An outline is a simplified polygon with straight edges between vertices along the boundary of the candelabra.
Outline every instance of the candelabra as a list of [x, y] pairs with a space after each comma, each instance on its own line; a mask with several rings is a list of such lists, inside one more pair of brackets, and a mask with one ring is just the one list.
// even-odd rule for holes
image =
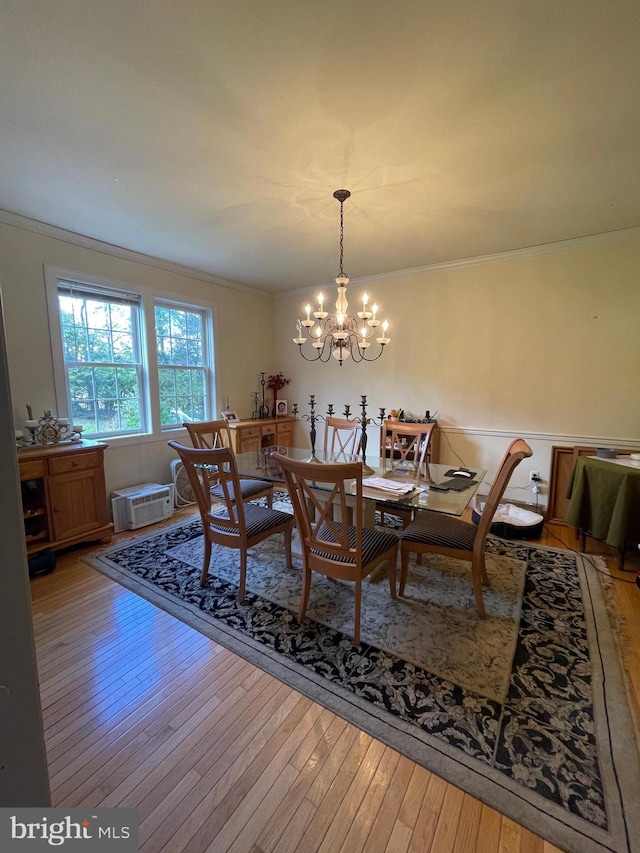
[[[300, 420], [308, 420], [310, 424], [311, 455], [306, 461], [320, 464], [321, 460], [316, 457], [315, 449], [316, 437], [316, 432], [315, 425], [317, 421], [324, 421], [323, 415], [316, 415], [315, 404], [315, 395], [311, 394], [309, 398], [309, 403], [310, 411], [308, 415], [300, 415]], [[297, 403], [293, 403], [292, 412], [293, 416], [298, 418], [298, 410]], [[333, 413], [333, 407], [329, 404], [328, 411], [329, 418]]]
[[351, 417], [351, 405], [345, 404], [344, 416], [346, 419], [360, 424], [361, 428], [361, 452], [363, 469], [363, 473], [370, 475], [375, 473], [374, 469], [368, 465], [366, 459], [367, 437], [367, 425], [372, 424], [381, 425], [385, 418], [385, 407], [380, 407], [378, 420], [367, 415], [367, 399], [366, 395], [361, 395], [361, 412], [360, 416]]
[[265, 380], [265, 372], [261, 372], [261, 382], [262, 400], [262, 404], [259, 409], [259, 419], [264, 419], [269, 417], [270, 415], [269, 407], [266, 405], [265, 392], [266, 381]]

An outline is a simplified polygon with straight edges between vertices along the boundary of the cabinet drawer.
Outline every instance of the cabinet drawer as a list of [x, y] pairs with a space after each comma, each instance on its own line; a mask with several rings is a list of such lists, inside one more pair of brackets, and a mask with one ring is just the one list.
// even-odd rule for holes
[[244, 441], [248, 439], [260, 436], [261, 432], [260, 426], [254, 426], [250, 427], [244, 428], [237, 430], [238, 436], [240, 440]]
[[52, 458], [48, 460], [50, 474], [60, 474], [97, 467], [99, 463], [99, 454], [95, 452], [84, 453], [64, 456], [59, 458]]
[[44, 467], [44, 461], [40, 459], [39, 460], [25, 461], [21, 461], [19, 465], [20, 481], [42, 478], [45, 472]]
[[285, 434], [291, 434], [293, 431], [293, 423], [286, 423], [282, 424], [277, 424], [276, 431], [278, 435]]

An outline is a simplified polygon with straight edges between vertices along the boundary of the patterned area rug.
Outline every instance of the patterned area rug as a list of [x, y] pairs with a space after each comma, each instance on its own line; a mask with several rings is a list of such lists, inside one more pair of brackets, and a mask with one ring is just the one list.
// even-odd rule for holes
[[488, 617], [483, 621], [476, 616], [467, 564], [441, 557], [423, 559], [424, 566], [411, 563], [405, 598], [392, 601], [385, 575], [363, 586], [362, 643], [353, 646], [353, 586], [314, 575], [307, 618], [301, 626], [295, 617], [301, 589], [300, 571], [286, 569], [280, 537], [273, 537], [250, 551], [245, 602], [237, 604], [238, 553], [214, 547], [207, 586], [199, 589], [202, 548], [201, 522], [194, 519], [93, 553], [85, 559], [93, 566], [439, 775], [565, 849], [577, 853], [608, 850], [623, 853], [640, 850], [638, 752], [617, 651], [596, 572], [579, 555], [489, 537], [486, 562], [493, 587], [484, 594]]

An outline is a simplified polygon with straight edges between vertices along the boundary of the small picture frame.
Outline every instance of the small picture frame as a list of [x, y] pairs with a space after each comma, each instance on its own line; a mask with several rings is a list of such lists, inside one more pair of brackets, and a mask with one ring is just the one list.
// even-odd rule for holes
[[287, 400], [278, 399], [276, 405], [276, 417], [286, 416], [288, 413], [288, 404]]
[[229, 411], [225, 411], [221, 413], [223, 417], [227, 422], [234, 422], [239, 420], [237, 415], [235, 412]]

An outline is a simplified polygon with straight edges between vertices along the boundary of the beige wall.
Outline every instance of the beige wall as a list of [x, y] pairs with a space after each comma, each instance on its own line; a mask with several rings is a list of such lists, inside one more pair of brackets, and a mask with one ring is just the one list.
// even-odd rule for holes
[[[16, 429], [22, 428], [28, 402], [38, 414], [46, 408], [56, 409], [44, 277], [44, 264], [152, 288], [161, 296], [208, 301], [214, 312], [215, 342], [218, 370], [216, 381], [219, 409], [228, 395], [232, 407], [242, 416], [252, 412], [251, 393], [257, 389], [259, 370], [272, 371], [272, 298], [241, 291], [161, 268], [151, 263], [120, 258], [107, 253], [43, 235], [21, 227], [0, 223], [0, 282], [4, 303], [9, 371]], [[163, 434], [131, 444], [112, 439], [105, 457], [108, 490], [146, 482], [169, 482], [169, 460], [176, 455], [166, 446], [168, 438], [186, 441], [186, 432], [182, 429], [173, 435]]]
[[[574, 241], [558, 251], [529, 255], [517, 254], [477, 264], [393, 275], [348, 285], [352, 310], [365, 287], [379, 301], [389, 319], [392, 342], [384, 356], [373, 365], [308, 364], [300, 358], [293, 343], [295, 321], [311, 292], [276, 298], [236, 290], [138, 260], [126, 259], [12, 225], [0, 223], [0, 278], [5, 306], [9, 367], [16, 428], [21, 428], [29, 402], [36, 412], [55, 406], [43, 269], [46, 264], [154, 288], [161, 295], [210, 301], [215, 311], [219, 405], [227, 395], [241, 417], [251, 412], [251, 393], [258, 388], [258, 371], [282, 371], [293, 380], [280, 394], [307, 413], [308, 394], [315, 393], [321, 413], [331, 401], [341, 413], [346, 402], [356, 411], [362, 393], [368, 395], [370, 415], [381, 407], [402, 407], [421, 416], [429, 408], [443, 427], [442, 461], [487, 467], [490, 477], [511, 438], [522, 434], [532, 445], [535, 455], [514, 477], [510, 498], [531, 500], [528, 471], [536, 468], [548, 480], [552, 445], [584, 443], [640, 446], [640, 230], [597, 240]], [[112, 442], [106, 455], [108, 490], [147, 481], [168, 482], [169, 453], [164, 434], [132, 444]], [[297, 443], [308, 442], [307, 424], [298, 424]], [[370, 428], [370, 448], [377, 445], [377, 429]], [[335, 285], [324, 289], [326, 300], [334, 299]]]
[[[331, 401], [341, 409], [346, 401], [354, 407], [365, 393], [375, 415], [379, 406], [404, 408], [422, 416], [428, 408], [446, 429], [442, 449], [443, 461], [456, 462], [455, 452], [469, 465], [487, 467], [491, 475], [511, 437], [523, 435], [531, 443], [536, 455], [522, 465], [509, 496], [531, 501], [528, 479], [529, 469], [538, 469], [547, 480], [552, 445], [593, 442], [640, 446], [640, 231], [636, 229], [606, 241], [574, 241], [566, 250], [526, 256], [522, 253], [484, 263], [396, 275], [349, 285], [350, 308], [354, 310], [364, 288], [384, 307], [381, 316], [388, 315], [392, 344], [376, 364], [308, 364], [299, 357], [291, 361], [296, 320], [312, 293], [302, 293], [277, 300], [278, 331], [275, 356], [294, 379], [286, 394], [307, 412], [308, 393], [315, 393], [321, 413]], [[335, 300], [335, 285], [324, 289], [325, 299]]]

